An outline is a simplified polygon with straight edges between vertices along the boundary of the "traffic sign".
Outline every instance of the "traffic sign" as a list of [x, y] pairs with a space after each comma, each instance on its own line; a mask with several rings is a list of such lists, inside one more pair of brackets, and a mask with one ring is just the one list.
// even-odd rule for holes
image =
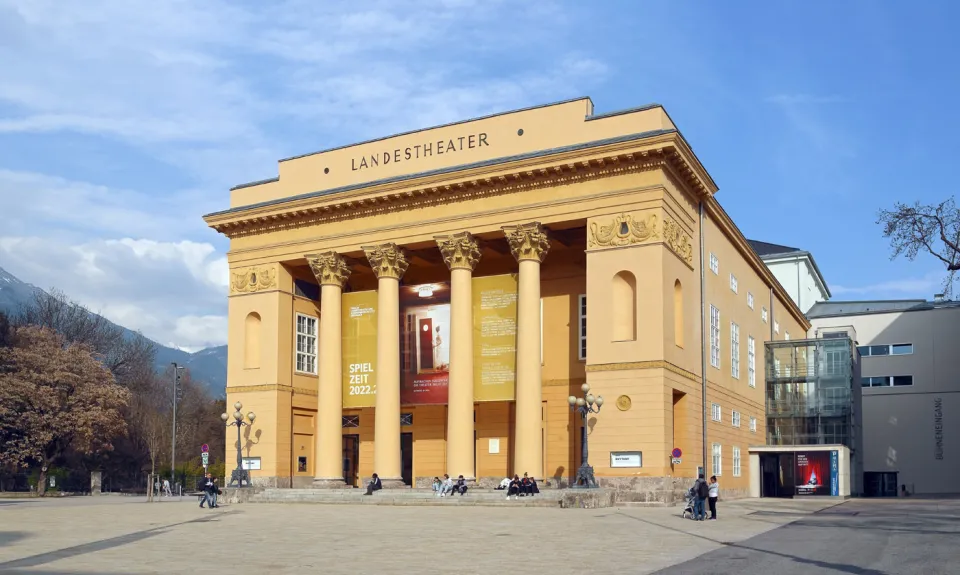
[[209, 454], [205, 452], [201, 454], [203, 466], [207, 466], [209, 462]]
[[672, 458], [672, 463], [673, 465], [677, 465], [681, 464], [681, 458], [675, 457], [676, 458]]
[[682, 450], [678, 448], [674, 448], [671, 454], [673, 458], [680, 458], [682, 455]]
[[201, 452], [204, 453], [208, 453], [209, 449], [208, 445], [207, 444], [203, 444], [201, 448]]

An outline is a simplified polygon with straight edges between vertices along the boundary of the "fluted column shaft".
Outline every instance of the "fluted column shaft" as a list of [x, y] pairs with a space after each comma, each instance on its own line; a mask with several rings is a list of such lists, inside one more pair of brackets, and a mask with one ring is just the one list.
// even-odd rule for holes
[[408, 266], [405, 252], [395, 244], [389, 243], [363, 248], [378, 280], [377, 339], [377, 385], [375, 410], [374, 469], [385, 488], [403, 486], [400, 447], [401, 428], [400, 423], [400, 382], [399, 283]]
[[321, 286], [321, 306], [318, 353], [318, 411], [315, 425], [316, 455], [314, 470], [314, 487], [336, 488], [345, 486], [342, 469], [342, 355], [341, 307], [343, 287], [351, 271], [338, 253], [332, 251], [307, 256], [308, 261]]
[[462, 474], [467, 481], [475, 481], [474, 396], [472, 277], [473, 270], [479, 260], [480, 254], [476, 241], [468, 231], [448, 236], [438, 236], [436, 240], [446, 263], [451, 272], [451, 328], [447, 418], [446, 456], [447, 470], [454, 478]]
[[517, 325], [516, 394], [516, 417], [514, 474], [528, 473], [537, 478], [543, 478], [542, 425], [542, 408], [540, 266], [549, 249], [549, 242], [545, 232], [538, 222], [504, 227], [508, 242], [519, 266]]

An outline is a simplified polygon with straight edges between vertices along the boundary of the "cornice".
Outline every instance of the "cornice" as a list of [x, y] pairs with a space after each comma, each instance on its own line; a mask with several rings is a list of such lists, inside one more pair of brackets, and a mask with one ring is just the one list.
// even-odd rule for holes
[[448, 173], [366, 187], [335, 194], [296, 198], [283, 202], [209, 215], [205, 219], [210, 227], [231, 238], [267, 233], [298, 227], [318, 225], [328, 222], [374, 216], [381, 213], [399, 211], [573, 183], [662, 168], [699, 196], [708, 196], [716, 190], [711, 181], [701, 176], [702, 167], [690, 154], [679, 133], [670, 132], [638, 140], [629, 140], [592, 148], [572, 150], [551, 155], [528, 158], [507, 163], [466, 169], [460, 172]]
[[805, 330], [809, 330], [811, 326], [809, 321], [760, 257], [755, 252], [739, 229], [715, 198], [711, 196], [704, 199], [705, 208], [716, 224], [733, 244], [743, 257], [766, 282], [773, 290], [789, 312]]

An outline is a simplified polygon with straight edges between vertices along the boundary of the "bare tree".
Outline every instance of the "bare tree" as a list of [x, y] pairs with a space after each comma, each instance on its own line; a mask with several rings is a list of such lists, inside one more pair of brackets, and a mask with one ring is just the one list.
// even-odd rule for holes
[[158, 462], [162, 462], [162, 458], [166, 452], [165, 448], [169, 445], [170, 419], [168, 406], [169, 402], [162, 392], [162, 387], [156, 377], [153, 377], [137, 387], [131, 400], [128, 418], [131, 438], [140, 449], [149, 457], [151, 474], [155, 474]]
[[27, 467], [31, 464], [42, 465], [36, 492], [42, 496], [45, 490], [48, 469], [68, 451], [85, 454], [112, 450], [112, 440], [126, 432], [122, 411], [129, 401], [129, 391], [116, 384], [112, 375], [94, 356], [88, 346], [67, 343], [65, 338], [50, 329], [29, 326], [16, 329], [16, 345], [0, 351], [4, 358], [3, 363], [12, 367], [0, 373], [0, 456], [0, 465]]
[[4, 347], [8, 347], [13, 344], [12, 337], [12, 333], [9, 320], [5, 313], [0, 312], [0, 348]]
[[921, 251], [935, 257], [945, 266], [947, 273], [944, 283], [944, 292], [951, 295], [955, 273], [960, 270], [960, 210], [956, 207], [955, 198], [951, 198], [940, 203], [927, 205], [916, 202], [912, 204], [896, 203], [893, 210], [880, 210], [877, 222], [884, 225], [884, 237], [888, 237], [893, 251], [892, 258], [904, 255], [913, 261]]

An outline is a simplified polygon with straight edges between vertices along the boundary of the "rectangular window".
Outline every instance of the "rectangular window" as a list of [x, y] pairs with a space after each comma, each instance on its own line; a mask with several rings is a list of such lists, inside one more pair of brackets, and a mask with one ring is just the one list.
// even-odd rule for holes
[[757, 429], [757, 419], [754, 417], [750, 417], [749, 420], [749, 428], [750, 432], [752, 432], [756, 433]]
[[741, 477], [741, 453], [739, 447], [732, 447], [732, 473], [734, 477]]
[[734, 293], [738, 293], [738, 282], [736, 276], [732, 273], [730, 273], [730, 288]]
[[779, 322], [778, 321], [774, 321], [774, 330], [776, 334], [779, 334], [780, 332]]
[[715, 306], [711, 305], [710, 310], [710, 335], [711, 357], [711, 365], [716, 368], [720, 369], [720, 312]]
[[713, 421], [718, 421], [718, 422], [722, 420], [722, 412], [720, 404], [712, 403], [712, 417]]
[[761, 317], [763, 322], [767, 324], [768, 318], [768, 312], [766, 307], [762, 307], [761, 310]]
[[908, 355], [913, 353], [913, 344], [895, 344], [891, 345], [874, 345], [857, 347], [862, 357], [870, 357], [894, 355]]
[[731, 322], [731, 376], [738, 380], [740, 376], [740, 369], [739, 360], [740, 356], [739, 341], [739, 326], [735, 323]]
[[317, 374], [317, 318], [300, 314], [296, 314], [296, 371], [302, 373], [313, 374]]
[[722, 475], [722, 448], [720, 444], [713, 443], [712, 448], [712, 475], [719, 477]]
[[342, 428], [359, 428], [359, 415], [346, 415], [342, 417]]
[[909, 375], [904, 375], [902, 376], [890, 376], [868, 377], [861, 377], [861, 387], [878, 387], [901, 386], [913, 386], [913, 378]]
[[579, 320], [578, 329], [578, 356], [579, 360], [585, 361], [587, 353], [587, 306], [586, 295], [578, 295]]
[[711, 271], [715, 274], [719, 274], [719, 260], [716, 255], [711, 252], [709, 258], [709, 263]]
[[755, 340], [752, 336], [748, 336], [748, 385], [751, 387], [756, 387], [756, 369], [755, 364], [756, 360], [755, 345]]
[[785, 340], [790, 340], [790, 336], [789, 332], [785, 332]]
[[732, 411], [732, 426], [738, 428], [741, 426], [741, 417], [739, 412], [737, 411]]
[[748, 292], [747, 297], [747, 304], [750, 309], [754, 309], [754, 297], [752, 293]]

